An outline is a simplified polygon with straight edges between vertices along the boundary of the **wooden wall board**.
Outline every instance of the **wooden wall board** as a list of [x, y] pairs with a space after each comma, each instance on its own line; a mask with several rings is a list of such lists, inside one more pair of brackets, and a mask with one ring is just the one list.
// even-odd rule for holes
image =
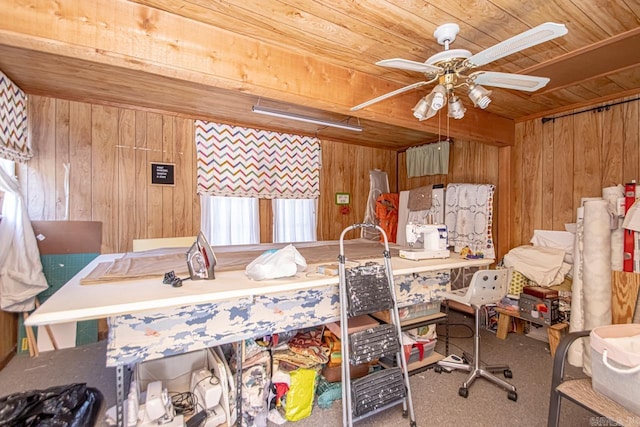
[[640, 177], [640, 150], [637, 149], [637, 144], [640, 139], [639, 133], [640, 125], [640, 103], [636, 102], [631, 102], [621, 106], [624, 112], [622, 117], [623, 139], [623, 167], [622, 184], [627, 183], [634, 179], [637, 181]]
[[67, 198], [65, 189], [66, 173], [66, 167], [69, 167], [70, 155], [69, 146], [70, 108], [70, 102], [66, 100], [56, 99], [55, 136], [55, 195], [56, 199], [54, 219], [64, 220], [68, 219], [66, 210], [67, 204]]
[[147, 156], [147, 113], [142, 111], [136, 111], [135, 159], [135, 179], [134, 183], [135, 191], [135, 203], [133, 207], [133, 214], [135, 226], [135, 230], [134, 234], [135, 238], [150, 238], [147, 229], [148, 208], [147, 201], [147, 186], [148, 167]]
[[574, 165], [573, 128], [568, 126], [560, 126], [556, 127], [543, 125], [545, 129], [544, 135], [548, 139], [552, 138], [551, 146], [544, 144], [544, 148], [553, 152], [553, 159], [549, 163], [545, 157], [544, 165], [544, 177], [550, 177], [553, 181], [548, 188], [542, 187], [542, 207], [543, 213], [541, 229], [554, 230], [565, 230], [565, 224], [575, 222], [575, 209], [573, 205], [573, 171]]
[[[135, 110], [119, 109], [118, 114], [118, 143], [116, 149], [117, 157], [118, 179], [117, 183], [118, 205], [121, 211], [127, 211], [135, 206], [135, 186], [131, 184], [135, 182], [135, 151], [136, 119]], [[127, 252], [132, 250], [132, 239], [129, 238], [135, 233], [135, 222], [131, 220], [131, 216], [118, 215], [118, 229], [117, 252]]]
[[[195, 179], [196, 175], [196, 166], [194, 136], [194, 125], [192, 120], [176, 117], [173, 130], [175, 143], [174, 154], [174, 163], [179, 166], [175, 172], [176, 176], [176, 182], [173, 195], [174, 229], [175, 236], [185, 236], [188, 231], [199, 230], [199, 204], [194, 199], [196, 197]], [[193, 226], [195, 216], [198, 218], [197, 227]], [[194, 215], [196, 210], [198, 215]]]
[[612, 271], [612, 278], [611, 282], [612, 288], [612, 324], [621, 324], [632, 323], [638, 300], [640, 288], [640, 274], [620, 271]]
[[[640, 136], [638, 119], [640, 104], [635, 98], [629, 97], [611, 102], [631, 100], [631, 102], [614, 105], [600, 111], [589, 111], [555, 119], [542, 124], [539, 118], [517, 124], [512, 160], [512, 174], [514, 187], [518, 189], [512, 208], [514, 209], [510, 231], [513, 237], [511, 247], [529, 243], [534, 229], [550, 224], [552, 230], [564, 230], [564, 223], [575, 222], [575, 213], [583, 197], [601, 197], [603, 188], [628, 182], [633, 179], [640, 182]], [[542, 180], [543, 185], [529, 185], [537, 180]], [[518, 170], [518, 163], [523, 165], [523, 171]], [[553, 156], [547, 154], [548, 149], [553, 151]], [[537, 170], [543, 171], [543, 178]]]
[[70, 116], [69, 137], [70, 145], [69, 149], [70, 169], [70, 182], [69, 189], [70, 205], [74, 207], [69, 212], [69, 220], [90, 220], [92, 209], [92, 195], [91, 174], [92, 167], [91, 148], [91, 105], [86, 103], [70, 102]]
[[117, 108], [99, 105], [92, 105], [92, 160], [93, 164], [91, 172], [92, 192], [92, 220], [103, 222], [103, 237], [101, 253], [107, 253], [114, 252], [119, 246], [117, 242], [118, 236], [118, 215], [121, 211], [118, 206], [116, 147], [118, 135], [118, 113]]
[[147, 229], [147, 238], [158, 238], [162, 237], [163, 229], [163, 218], [165, 211], [172, 212], [171, 206], [164, 206], [162, 194], [163, 188], [158, 186], [150, 185], [150, 162], [161, 162], [163, 157], [162, 149], [163, 117], [160, 113], [147, 113], [146, 132], [146, 153], [145, 178], [147, 197], [147, 219], [146, 223]]

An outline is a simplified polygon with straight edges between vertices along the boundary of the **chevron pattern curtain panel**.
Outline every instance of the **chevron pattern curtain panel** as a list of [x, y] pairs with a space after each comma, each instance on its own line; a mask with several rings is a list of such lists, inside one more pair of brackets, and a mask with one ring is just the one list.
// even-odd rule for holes
[[0, 70], [0, 157], [12, 161], [25, 162], [33, 156], [27, 136], [27, 120], [26, 97], [23, 91], [16, 85]]
[[319, 177], [321, 162], [320, 142], [315, 138], [233, 126], [197, 120], [195, 134], [197, 152], [197, 179], [198, 193], [206, 195], [269, 198], [317, 198], [319, 194]]

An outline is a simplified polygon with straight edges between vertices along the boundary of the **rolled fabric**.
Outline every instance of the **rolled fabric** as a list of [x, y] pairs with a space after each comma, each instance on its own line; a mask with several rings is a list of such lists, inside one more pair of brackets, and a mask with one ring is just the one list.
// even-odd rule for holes
[[[589, 330], [599, 326], [611, 324], [611, 251], [602, 249], [611, 247], [611, 218], [607, 200], [585, 201], [584, 212], [584, 241], [583, 264], [583, 287], [584, 329]], [[591, 371], [590, 356], [590, 347], [585, 347], [583, 369], [589, 376]], [[585, 346], [590, 346], [590, 343], [585, 342]]]
[[[570, 332], [580, 331], [584, 330], [583, 291], [583, 273], [582, 269], [583, 235], [584, 207], [579, 207], [576, 211], [576, 229], [573, 253], [573, 274], [571, 292], [571, 311], [569, 327]], [[579, 340], [573, 342], [568, 351], [567, 359], [570, 364], [577, 367], [583, 367], [583, 345]]]
[[[624, 236], [624, 231], [622, 227], [623, 218], [619, 218], [613, 220], [618, 227], [611, 231], [611, 269], [615, 271], [623, 271]], [[609, 208], [612, 213], [614, 213], [614, 218], [617, 218], [617, 210], [618, 200], [624, 197], [624, 185], [618, 185], [616, 186], [603, 188], [602, 193], [603, 199], [609, 203]]]

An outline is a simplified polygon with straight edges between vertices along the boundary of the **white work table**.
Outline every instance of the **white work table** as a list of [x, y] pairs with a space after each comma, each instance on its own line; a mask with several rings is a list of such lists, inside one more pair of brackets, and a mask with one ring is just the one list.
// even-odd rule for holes
[[[123, 407], [125, 392], [128, 388], [124, 381], [124, 367], [146, 361], [204, 349], [255, 337], [259, 337], [328, 323], [339, 319], [339, 277], [316, 274], [318, 264], [311, 264], [303, 271], [291, 277], [272, 280], [254, 281], [247, 277], [244, 270], [218, 271], [214, 280], [184, 281], [181, 288], [162, 283], [162, 278], [127, 280], [95, 284], [81, 284], [81, 280], [89, 275], [99, 264], [120, 258], [123, 254], [110, 254], [97, 257], [33, 312], [25, 322], [27, 326], [61, 324], [107, 317], [109, 324], [109, 340], [107, 350], [107, 365], [116, 367], [117, 423], [123, 426]], [[398, 306], [409, 305], [440, 299], [438, 293], [450, 287], [450, 273], [452, 269], [489, 266], [494, 259], [462, 259], [456, 254], [448, 258], [414, 261], [392, 256], [391, 263]], [[384, 258], [360, 260], [384, 264]], [[241, 366], [241, 358], [237, 358], [236, 363]], [[236, 403], [239, 412], [242, 405]]]
[[[184, 281], [182, 287], [175, 288], [162, 282], [162, 278], [142, 279], [98, 284], [80, 285], [80, 279], [87, 276], [99, 263], [114, 260], [124, 254], [105, 254], [96, 258], [40, 306], [24, 323], [28, 326], [37, 326], [103, 318], [191, 305], [239, 299], [246, 297], [312, 289], [328, 285], [336, 285], [339, 281], [338, 276], [326, 276], [315, 273], [317, 265], [309, 265], [305, 271], [288, 278], [259, 281], [250, 280], [243, 270], [216, 272], [214, 280]], [[472, 267], [488, 266], [495, 261], [491, 259], [479, 259], [469, 260], [461, 258], [456, 254], [448, 258], [414, 261], [395, 257], [391, 258], [392, 269], [395, 276], [433, 271]], [[381, 258], [366, 261], [384, 262]]]

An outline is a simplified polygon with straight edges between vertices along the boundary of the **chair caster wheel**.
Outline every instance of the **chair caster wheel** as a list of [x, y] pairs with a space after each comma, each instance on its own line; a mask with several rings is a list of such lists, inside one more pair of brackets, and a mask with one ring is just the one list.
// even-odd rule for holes
[[517, 393], [514, 391], [509, 391], [508, 394], [508, 399], [514, 401], [514, 402], [517, 401]]
[[443, 372], [443, 368], [439, 365], [436, 365], [434, 368], [434, 372], [439, 374]]
[[505, 369], [503, 373], [505, 378], [513, 378], [513, 375], [511, 370], [509, 369]]
[[466, 398], [468, 397], [468, 388], [462, 387], [460, 387], [458, 391], [459, 396]]

